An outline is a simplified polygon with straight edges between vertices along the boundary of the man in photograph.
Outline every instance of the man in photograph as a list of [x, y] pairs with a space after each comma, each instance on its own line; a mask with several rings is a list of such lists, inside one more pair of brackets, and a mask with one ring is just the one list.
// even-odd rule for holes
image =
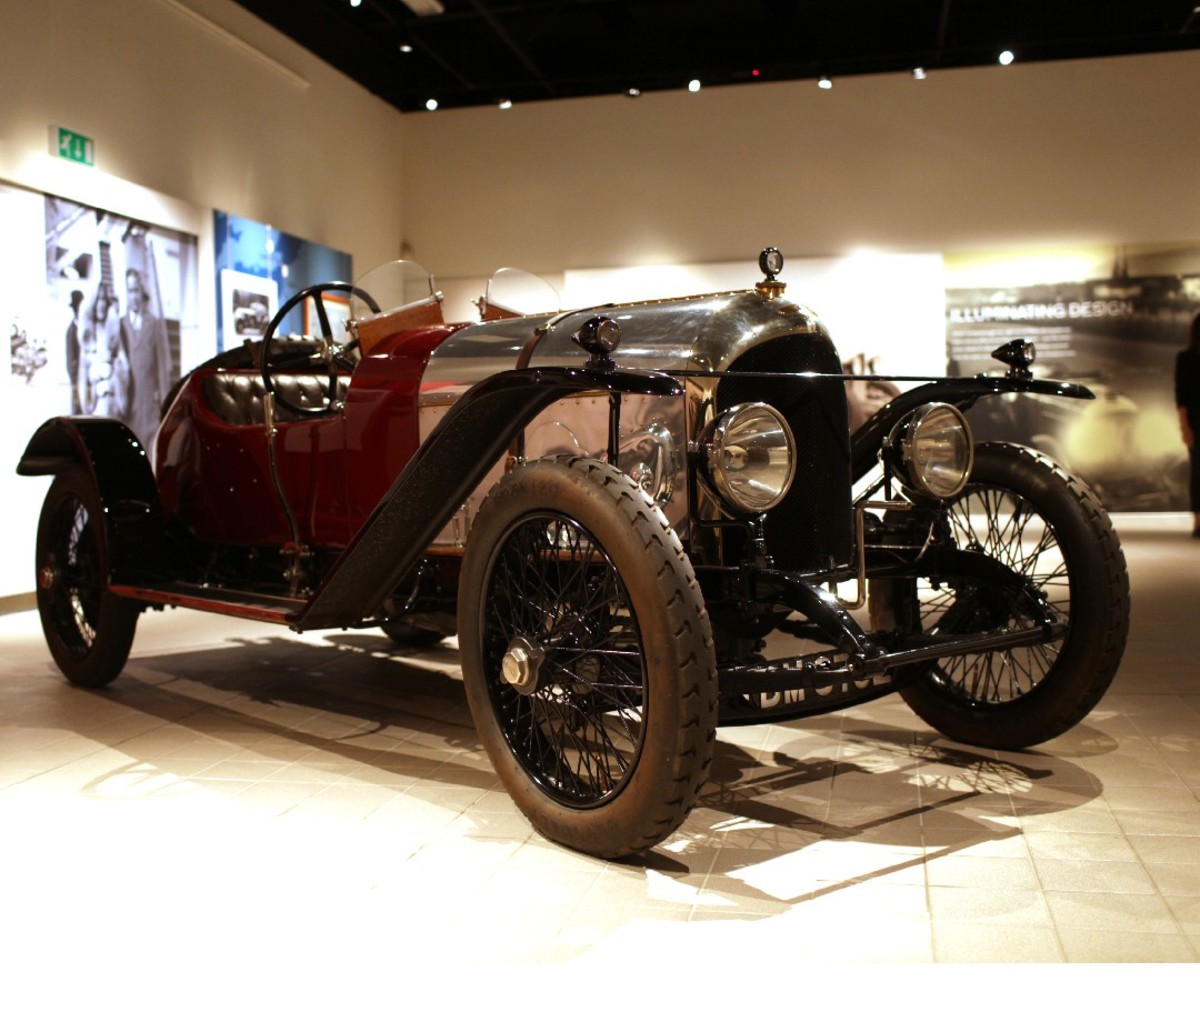
[[149, 451], [158, 425], [162, 403], [170, 387], [170, 355], [165, 323], [151, 311], [140, 272], [131, 268], [126, 274], [126, 311], [121, 320], [121, 332], [131, 371], [132, 393], [126, 422]]
[[71, 398], [71, 414], [78, 415], [83, 411], [80, 396], [80, 372], [82, 341], [81, 334], [83, 293], [78, 289], [72, 290], [70, 298], [71, 318], [65, 336], [66, 356]]

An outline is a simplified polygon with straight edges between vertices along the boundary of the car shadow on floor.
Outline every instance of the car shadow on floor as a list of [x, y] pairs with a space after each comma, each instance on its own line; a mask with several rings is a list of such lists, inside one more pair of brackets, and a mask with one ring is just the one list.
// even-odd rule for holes
[[[986, 855], [986, 845], [1019, 835], [1023, 819], [1081, 807], [1101, 793], [1101, 783], [1076, 760], [1044, 752], [996, 753], [954, 745], [919, 725], [891, 725], [897, 713], [894, 695], [879, 714], [880, 703], [764, 729], [721, 728], [708, 781], [683, 827], [656, 849], [620, 862], [616, 868], [653, 871], [736, 900], [752, 899], [759, 913], [905, 871], [965, 849]], [[244, 752], [269, 748], [293, 762], [319, 752], [331, 777], [365, 765], [390, 774], [398, 785], [424, 778], [452, 759], [452, 782], [482, 796], [499, 788], [472, 725], [452, 646], [406, 651], [382, 636], [338, 632], [315, 643], [283, 636], [231, 641], [215, 648], [134, 657], [123, 675], [100, 697]], [[795, 882], [782, 889], [756, 879], [755, 872], [787, 859]]]
[[[1074, 759], [1036, 751], [1002, 753], [956, 745], [930, 731], [888, 726], [871, 719], [871, 706], [843, 712], [840, 728], [811, 733], [812, 720], [787, 725], [764, 748], [752, 749], [720, 740], [709, 780], [692, 815], [673, 840], [643, 856], [640, 864], [684, 880], [694, 874], [703, 879], [705, 893], [769, 912], [768, 905], [783, 907], [887, 878], [899, 883], [925, 883], [927, 864], [961, 853], [977, 857], [1017, 855], [1007, 840], [1019, 837], [1032, 818], [1081, 808], [1101, 795], [1101, 782]], [[1107, 747], [1112, 741], [1097, 733], [1093, 743]]]

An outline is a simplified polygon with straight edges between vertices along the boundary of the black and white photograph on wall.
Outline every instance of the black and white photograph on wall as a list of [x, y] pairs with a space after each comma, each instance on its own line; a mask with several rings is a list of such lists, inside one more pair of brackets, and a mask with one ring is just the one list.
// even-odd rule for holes
[[278, 287], [275, 281], [268, 278], [245, 272], [224, 268], [219, 274], [220, 292], [220, 317], [222, 322], [229, 324], [232, 343], [238, 344], [248, 340], [261, 340], [271, 319], [278, 308]]
[[185, 322], [195, 323], [197, 276], [197, 239], [193, 236], [47, 194], [44, 198], [48, 349], [52, 358], [61, 357], [68, 389], [62, 412], [115, 417], [126, 423], [149, 451], [165, 399], [180, 374], [181, 331]]
[[1182, 511], [1187, 509], [1187, 449], [1181, 441], [1174, 404], [1173, 376], [1176, 354], [1186, 346], [1190, 323], [1200, 309], [1200, 244], [1188, 243], [947, 257], [947, 359], [950, 376], [994, 373], [1003, 368], [989, 353], [1007, 341], [1021, 337], [1036, 344], [1035, 377], [1082, 382], [1096, 395], [1092, 401], [1011, 394], [981, 401], [968, 413], [977, 440], [1004, 439], [1035, 446], [1090, 483], [1111, 511]]

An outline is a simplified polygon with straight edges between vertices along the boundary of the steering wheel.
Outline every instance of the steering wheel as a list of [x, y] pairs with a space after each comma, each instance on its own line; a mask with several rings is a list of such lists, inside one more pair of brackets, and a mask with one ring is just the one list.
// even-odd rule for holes
[[[380, 307], [368, 293], [352, 284], [335, 281], [313, 285], [300, 290], [281, 306], [268, 325], [264, 334], [261, 351], [261, 374], [267, 392], [273, 395], [275, 402], [299, 416], [310, 417], [324, 415], [332, 409], [336, 401], [337, 387], [337, 364], [342, 360], [344, 351], [352, 350], [356, 345], [356, 340], [342, 348], [332, 338], [332, 328], [324, 300], [325, 293], [340, 292], [359, 297], [374, 314], [380, 312]], [[328, 377], [327, 399], [323, 404], [316, 406], [301, 406], [288, 399], [276, 385], [272, 374], [271, 349], [276, 340], [276, 332], [284, 318], [298, 305], [310, 297], [314, 300], [321, 333], [315, 340], [319, 346], [319, 363], [325, 366]]]

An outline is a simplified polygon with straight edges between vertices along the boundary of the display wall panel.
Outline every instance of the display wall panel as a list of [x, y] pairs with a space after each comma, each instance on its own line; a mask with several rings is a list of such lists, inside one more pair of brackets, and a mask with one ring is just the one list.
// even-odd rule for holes
[[978, 438], [1011, 440], [1039, 448], [1085, 479], [1099, 492], [1110, 511], [1187, 511], [1187, 451], [1180, 438], [1173, 386], [1176, 354], [1187, 345], [1191, 323], [1200, 310], [1200, 242], [1024, 249], [965, 254], [947, 259], [946, 356], [953, 373], [967, 375], [996, 369], [990, 351], [1018, 335], [1037, 344], [1035, 375], [1084, 382], [1096, 395], [1090, 402], [1017, 395], [979, 403], [969, 414]]
[[[217, 210], [214, 214], [215, 261], [218, 293], [217, 324], [220, 349], [225, 350], [245, 339], [259, 339], [280, 305], [303, 288], [325, 282], [352, 282], [353, 266], [351, 254], [295, 236], [274, 226]], [[296, 307], [279, 326], [281, 334], [312, 334], [316, 325], [308, 321], [305, 308]], [[334, 294], [328, 297], [331, 318], [345, 304]], [[333, 339], [345, 341], [344, 333]]]
[[[211, 264], [211, 221], [185, 204], [123, 184], [106, 192], [104, 177], [89, 178], [88, 201], [0, 181], [0, 221], [6, 226], [6, 245], [0, 253], [0, 316], [9, 337], [2, 386], [5, 429], [0, 430], [0, 454], [7, 525], [31, 545], [48, 479], [17, 476], [14, 471], [29, 438], [42, 422], [57, 415], [89, 414], [113, 416], [126, 423], [150, 452], [163, 399], [184, 369], [215, 353], [212, 289], [209, 275], [200, 273], [201, 262]], [[0, 596], [28, 592], [33, 588], [32, 553], [27, 560], [12, 556], [0, 562]], [[105, 193], [122, 204], [119, 209], [102, 202]], [[169, 225], [153, 220], [164, 213]]]

